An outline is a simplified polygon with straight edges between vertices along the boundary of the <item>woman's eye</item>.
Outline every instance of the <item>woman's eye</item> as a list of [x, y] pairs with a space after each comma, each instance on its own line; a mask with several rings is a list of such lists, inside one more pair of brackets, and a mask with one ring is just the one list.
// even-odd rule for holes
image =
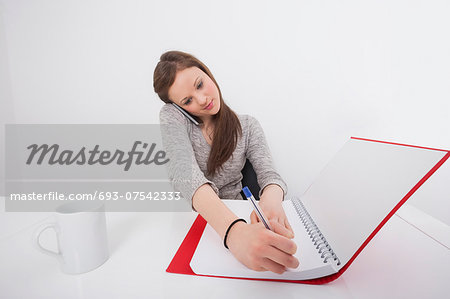
[[203, 86], [203, 82], [201, 80], [197, 86], [197, 89], [199, 89]]
[[189, 103], [193, 100], [190, 98], [189, 98], [184, 102], [184, 106], [185, 105], [191, 104]]

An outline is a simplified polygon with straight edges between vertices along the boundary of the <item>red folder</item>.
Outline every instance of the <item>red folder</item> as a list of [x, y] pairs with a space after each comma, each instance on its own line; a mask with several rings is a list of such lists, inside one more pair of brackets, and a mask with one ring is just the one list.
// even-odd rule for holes
[[292, 280], [270, 279], [252, 278], [230, 277], [198, 274], [194, 273], [190, 266], [191, 260], [199, 242], [207, 223], [200, 214], [198, 215], [171, 262], [166, 270], [167, 272], [172, 273], [228, 278], [252, 280], [273, 281], [309, 284], [324, 284], [332, 281], [341, 276], [370, 241], [384, 225], [394, 214], [422, 185], [450, 156], [450, 151], [446, 150], [423, 147], [403, 144], [381, 141], [361, 138], [351, 137], [354, 139], [365, 141], [385, 143], [388, 144], [413, 147], [430, 150], [446, 152], [445, 156], [425, 174], [425, 176], [418, 182], [414, 186], [398, 203], [374, 230], [346, 264], [346, 265], [337, 272], [331, 275], [319, 278], [306, 280]]

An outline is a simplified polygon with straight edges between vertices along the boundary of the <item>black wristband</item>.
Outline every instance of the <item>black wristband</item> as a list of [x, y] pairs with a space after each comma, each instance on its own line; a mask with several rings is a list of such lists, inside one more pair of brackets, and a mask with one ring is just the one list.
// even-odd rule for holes
[[226, 231], [224, 239], [224, 245], [226, 249], [229, 249], [226, 243], [228, 234], [233, 225], [237, 223], [238, 222], [242, 221], [246, 223], [248, 222], [244, 219], [240, 218], [235, 220], [231, 223]]

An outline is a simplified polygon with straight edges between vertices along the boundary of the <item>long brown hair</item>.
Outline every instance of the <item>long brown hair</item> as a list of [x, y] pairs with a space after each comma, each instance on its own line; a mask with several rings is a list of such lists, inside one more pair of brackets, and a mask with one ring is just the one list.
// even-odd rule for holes
[[153, 80], [153, 84], [154, 90], [163, 102], [168, 103], [172, 103], [168, 95], [169, 89], [175, 80], [176, 73], [190, 67], [197, 67], [207, 74], [215, 84], [218, 89], [220, 97], [220, 108], [218, 113], [212, 117], [215, 122], [213, 139], [210, 153], [207, 165], [207, 171], [208, 175], [214, 174], [232, 155], [236, 147], [239, 138], [242, 134], [242, 129], [237, 115], [225, 104], [219, 87], [216, 81], [208, 67], [191, 54], [179, 51], [169, 51], [162, 54], [158, 63], [154, 71]]

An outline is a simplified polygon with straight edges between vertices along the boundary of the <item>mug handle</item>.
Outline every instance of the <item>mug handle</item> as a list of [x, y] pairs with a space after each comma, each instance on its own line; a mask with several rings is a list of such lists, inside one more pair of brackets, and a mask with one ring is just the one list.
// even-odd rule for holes
[[38, 250], [45, 254], [55, 257], [59, 257], [61, 256], [60, 252], [56, 252], [45, 248], [40, 244], [40, 236], [46, 229], [51, 228], [53, 228], [57, 233], [57, 224], [55, 223], [45, 223], [41, 225], [35, 230], [35, 231], [33, 235], [33, 243], [37, 249]]

